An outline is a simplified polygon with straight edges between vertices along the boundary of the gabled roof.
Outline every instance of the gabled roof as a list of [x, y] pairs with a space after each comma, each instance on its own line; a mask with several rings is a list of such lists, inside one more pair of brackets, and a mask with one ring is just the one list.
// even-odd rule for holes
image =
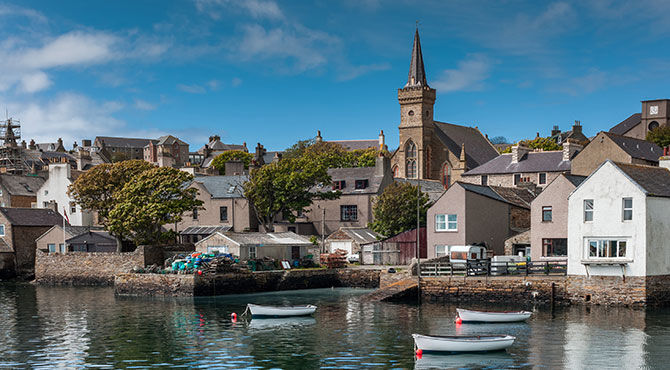
[[235, 242], [240, 245], [254, 245], [262, 247], [264, 246], [273, 245], [299, 246], [314, 245], [305, 237], [292, 232], [287, 232], [265, 233], [257, 232], [239, 233], [229, 232], [222, 235], [227, 238]]
[[231, 228], [231, 226], [223, 226], [219, 225], [211, 226], [202, 226], [190, 226], [181, 231], [179, 235], [210, 235], [216, 233], [223, 233], [229, 231]]
[[45, 183], [45, 179], [38, 176], [18, 175], [0, 174], [0, 181], [7, 192], [13, 196], [36, 196], [40, 188]]
[[518, 163], [512, 163], [512, 153], [503, 154], [480, 166], [463, 174], [465, 175], [511, 174], [516, 173], [541, 172], [565, 172], [570, 171], [570, 161], [563, 161], [563, 151], [546, 151], [542, 152], [530, 152], [524, 155]]
[[380, 240], [382, 236], [374, 231], [369, 229], [365, 227], [339, 227], [341, 228], [326, 238], [332, 240], [342, 240], [347, 237], [352, 240], [359, 244], [363, 244]]
[[107, 232], [105, 231], [93, 231], [89, 230], [88, 232], [82, 233], [71, 238], [66, 240], [66, 243], [71, 244], [87, 243], [92, 244], [116, 244], [116, 239]]
[[214, 199], [221, 198], [243, 198], [243, 184], [249, 180], [248, 175], [231, 175], [229, 176], [198, 176], [193, 181], [201, 184], [204, 186]]
[[143, 138], [136, 138], [114, 137], [109, 137], [99, 136], [95, 138], [96, 143], [98, 141], [104, 142], [104, 146], [111, 147], [133, 148], [142, 149], [151, 142], [156, 143], [156, 140]]
[[173, 145], [175, 142], [179, 145], [188, 145], [188, 144], [181, 140], [171, 135], [166, 135], [158, 138], [156, 145]]
[[629, 131], [636, 126], [641, 123], [641, 113], [635, 113], [610, 129], [609, 132], [615, 134], [622, 135]]
[[456, 157], [460, 156], [462, 147], [464, 144], [466, 155], [466, 163], [468, 168], [475, 168], [499, 156], [498, 152], [495, 148], [478, 129], [470, 127], [434, 121], [435, 131], [436, 135], [442, 142]]
[[441, 182], [436, 180], [431, 180], [419, 179], [421, 180], [414, 179], [398, 178], [394, 178], [394, 181], [404, 183], [409, 183], [415, 186], [419, 184], [422, 192], [428, 195], [431, 202], [436, 202], [446, 190]]
[[647, 194], [647, 196], [664, 197], [670, 197], [670, 170], [662, 167], [637, 165], [611, 162], [617, 167], [633, 181], [637, 183]]
[[455, 182], [466, 190], [489, 198], [523, 208], [530, 208], [530, 204], [537, 195], [524, 188], [513, 188], [493, 186], [488, 186], [478, 185], [462, 182]]
[[51, 226], [61, 224], [63, 224], [63, 217], [58, 213], [50, 209], [34, 208], [0, 208], [0, 211], [8, 220], [12, 226]]
[[569, 181], [576, 187], [580, 185], [586, 178], [586, 176], [571, 175], [567, 174], [563, 174], [562, 176], [563, 176]]
[[628, 154], [633, 158], [642, 159], [653, 162], [658, 162], [659, 157], [663, 155], [663, 150], [656, 144], [648, 141], [616, 134], [609, 132], [602, 132]]

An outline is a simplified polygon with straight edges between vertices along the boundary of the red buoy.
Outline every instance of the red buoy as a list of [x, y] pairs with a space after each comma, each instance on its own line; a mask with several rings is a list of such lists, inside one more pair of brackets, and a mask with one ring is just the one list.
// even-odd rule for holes
[[423, 352], [422, 349], [417, 349], [416, 352], [416, 357], [419, 359], [423, 358], [422, 357]]
[[235, 313], [231, 313], [231, 320], [233, 323], [237, 322], [237, 314]]
[[462, 318], [458, 317], [457, 317], [455, 321], [456, 324], [458, 325], [462, 324]]
[[202, 275], [202, 270], [199, 270], [197, 271], [198, 275]]

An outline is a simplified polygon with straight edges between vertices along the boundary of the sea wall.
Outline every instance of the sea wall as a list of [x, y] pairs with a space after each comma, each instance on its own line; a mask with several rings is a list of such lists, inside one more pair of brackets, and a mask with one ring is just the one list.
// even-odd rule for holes
[[204, 275], [189, 275], [131, 274], [127, 273], [117, 275], [115, 279], [115, 293], [121, 295], [160, 296], [208, 296], [289, 290], [337, 287], [348, 287], [375, 288], [379, 286], [379, 270], [339, 269], [330, 270], [322, 269], [308, 270], [269, 271]]

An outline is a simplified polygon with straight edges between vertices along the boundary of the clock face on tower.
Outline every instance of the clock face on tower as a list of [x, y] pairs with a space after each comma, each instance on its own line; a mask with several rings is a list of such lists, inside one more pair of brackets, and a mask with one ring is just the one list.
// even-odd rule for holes
[[657, 105], [653, 105], [649, 107], [649, 114], [652, 115], [657, 115], [658, 113], [658, 107]]

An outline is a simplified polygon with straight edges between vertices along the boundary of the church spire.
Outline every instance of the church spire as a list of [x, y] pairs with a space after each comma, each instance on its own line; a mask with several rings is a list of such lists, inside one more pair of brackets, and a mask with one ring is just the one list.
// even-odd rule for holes
[[408, 81], [405, 87], [411, 87], [428, 86], [426, 78], [419, 36], [418, 27], [415, 33], [412, 54], [410, 67], [408, 77]]

